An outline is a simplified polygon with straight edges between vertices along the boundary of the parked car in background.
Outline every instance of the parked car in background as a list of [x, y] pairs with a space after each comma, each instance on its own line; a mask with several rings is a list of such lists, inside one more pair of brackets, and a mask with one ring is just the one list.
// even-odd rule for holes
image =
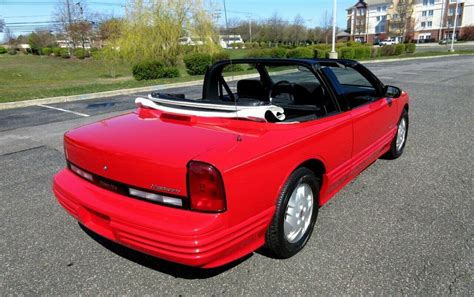
[[380, 47], [381, 46], [386, 45], [393, 45], [398, 43], [399, 42], [395, 39], [386, 39], [379, 42]]
[[222, 35], [220, 36], [219, 37], [219, 44], [222, 48], [227, 49], [231, 49], [237, 47], [235, 46], [240, 44], [243, 49], [243, 47], [244, 42], [241, 36], [242, 35]]
[[[53, 190], [60, 204], [85, 227], [109, 239], [133, 249], [173, 262], [207, 268], [223, 265], [246, 255], [263, 246], [276, 258], [289, 258], [303, 249], [312, 234], [319, 208], [368, 166], [382, 156], [389, 159], [396, 159], [403, 153], [407, 138], [409, 101], [408, 94], [396, 87], [383, 84], [373, 73], [356, 61], [331, 59], [238, 59], [218, 62], [209, 68], [205, 76], [201, 100], [191, 100], [180, 94], [153, 93], [146, 98], [136, 98], [136, 111], [71, 130], [64, 135], [64, 148], [67, 166], [54, 177]], [[252, 73], [236, 82], [225, 71], [236, 64]]]

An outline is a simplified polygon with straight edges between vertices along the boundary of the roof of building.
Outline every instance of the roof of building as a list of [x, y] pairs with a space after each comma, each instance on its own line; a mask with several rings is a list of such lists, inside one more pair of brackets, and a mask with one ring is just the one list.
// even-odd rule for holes
[[362, 6], [365, 7], [380, 4], [390, 4], [394, 1], [392, 0], [359, 0], [352, 6], [347, 9], [352, 9], [352, 8], [357, 6], [360, 7]]

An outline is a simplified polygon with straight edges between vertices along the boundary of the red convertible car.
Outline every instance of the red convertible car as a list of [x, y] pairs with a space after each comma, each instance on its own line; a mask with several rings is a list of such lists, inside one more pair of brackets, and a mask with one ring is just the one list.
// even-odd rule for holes
[[[60, 204], [85, 227], [124, 246], [173, 262], [207, 268], [223, 265], [246, 255], [263, 246], [277, 258], [288, 258], [300, 251], [310, 238], [320, 207], [363, 170], [381, 156], [392, 159], [399, 157], [403, 152], [407, 137], [409, 101], [407, 93], [396, 87], [385, 85], [367, 69], [356, 61], [323, 59], [242, 59], [217, 62], [207, 70], [201, 99], [190, 99], [182, 94], [153, 93], [146, 98], [136, 98], [137, 109], [127, 114], [104, 120], [69, 131], [63, 136], [67, 167], [55, 176], [53, 190]], [[237, 65], [251, 73], [235, 78], [229, 70]]]

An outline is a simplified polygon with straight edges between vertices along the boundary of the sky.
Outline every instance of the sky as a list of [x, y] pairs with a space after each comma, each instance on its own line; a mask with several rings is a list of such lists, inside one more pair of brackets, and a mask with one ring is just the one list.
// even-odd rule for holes
[[[213, 0], [216, 9], [221, 9], [220, 23], [224, 24], [223, 2], [225, 1], [228, 19], [246, 19], [249, 17], [255, 20], [259, 20], [271, 17], [275, 12], [284, 19], [291, 21], [299, 14], [305, 21], [305, 25], [309, 27], [320, 26], [326, 11], [331, 16], [333, 0], [230, 0]], [[4, 19], [6, 24], [16, 36], [29, 33], [40, 27], [48, 26], [54, 18], [54, 14], [57, 6], [58, 0], [0, 0], [0, 19]], [[101, 14], [117, 16], [122, 16], [124, 9], [124, 5], [128, 0], [88, 0], [70, 0], [74, 3], [81, 2], [86, 2], [89, 11], [97, 12]], [[337, 26], [345, 29], [346, 23], [346, 13], [345, 9], [355, 4], [358, 0], [337, 0]], [[0, 32], [0, 43], [3, 39], [3, 34]]]

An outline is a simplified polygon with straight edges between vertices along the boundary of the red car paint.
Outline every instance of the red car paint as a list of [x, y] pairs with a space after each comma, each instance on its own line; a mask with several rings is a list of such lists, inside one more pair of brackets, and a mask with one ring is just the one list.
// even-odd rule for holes
[[302, 123], [280, 124], [229, 119], [197, 117], [170, 117], [157, 110], [139, 108], [131, 113], [84, 126], [66, 133], [64, 139], [67, 160], [73, 164], [103, 178], [145, 189], [156, 184], [166, 194], [187, 199], [187, 164], [191, 161], [201, 161], [212, 165], [221, 173], [226, 197], [226, 210], [219, 213], [205, 213], [156, 204], [128, 197], [100, 187], [80, 177], [67, 168], [55, 175], [53, 189], [59, 203], [84, 226], [107, 238], [129, 247], [157, 257], [182, 264], [207, 268], [220, 266], [252, 252], [264, 244], [266, 230], [275, 212], [275, 203], [283, 185], [293, 171], [306, 162], [316, 161], [324, 166], [320, 196], [320, 206], [324, 204], [365, 168], [388, 150], [396, 131], [401, 112], [408, 103], [408, 96], [404, 91], [400, 97], [391, 101], [381, 99], [348, 111]]

